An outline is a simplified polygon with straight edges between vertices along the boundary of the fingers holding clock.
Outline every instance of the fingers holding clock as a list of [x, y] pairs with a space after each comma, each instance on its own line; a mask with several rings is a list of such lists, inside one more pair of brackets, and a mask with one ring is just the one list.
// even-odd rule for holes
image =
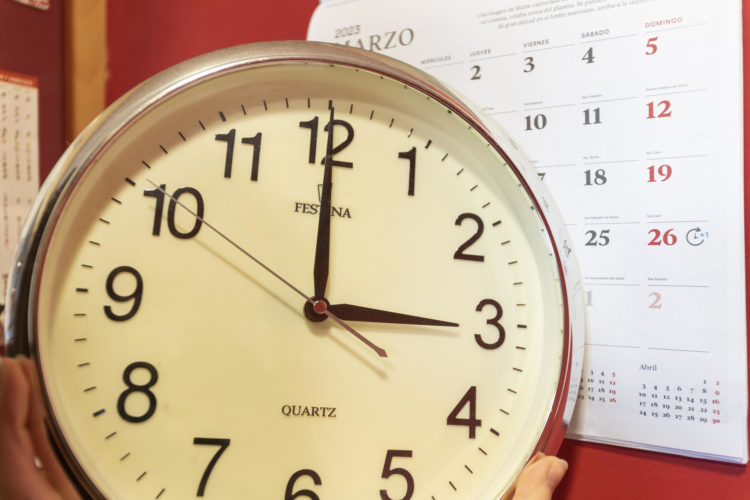
[[44, 421], [44, 412], [39, 393], [34, 368], [28, 359], [17, 360], [6, 358], [0, 358], [0, 448], [0, 498], [33, 498], [43, 500], [79, 500], [79, 496], [67, 477], [50, 445]]

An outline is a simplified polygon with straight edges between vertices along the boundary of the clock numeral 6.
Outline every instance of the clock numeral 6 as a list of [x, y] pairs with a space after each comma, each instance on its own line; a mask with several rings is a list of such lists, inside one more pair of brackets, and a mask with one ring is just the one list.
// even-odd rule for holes
[[[155, 413], [157, 405], [156, 396], [149, 390], [158, 382], [158, 371], [152, 364], [142, 361], [132, 363], [125, 368], [123, 375], [123, 380], [128, 388], [120, 394], [117, 403], [117, 409], [121, 418], [130, 423], [141, 423], [147, 421]], [[148, 401], [148, 406], [142, 414], [138, 415], [131, 415], [126, 407], [127, 399], [134, 393], [140, 393], [146, 396]], [[132, 376], [133, 372], [139, 369], [143, 369], [147, 371], [149, 375], [149, 379], [143, 384], [138, 384], [132, 381]]]
[[412, 458], [412, 450], [387, 450], [386, 456], [381, 476], [382, 478], [386, 479], [393, 475], [399, 475], [403, 477], [406, 482], [406, 493], [399, 499], [395, 499], [389, 496], [386, 490], [382, 489], [380, 491], [380, 496], [381, 500], [409, 500], [412, 498], [414, 490], [414, 480], [411, 474], [404, 468], [392, 468], [392, 460], [397, 457]]
[[467, 219], [473, 220], [477, 225], [477, 229], [475, 233], [458, 248], [454, 254], [454, 259], [483, 262], [485, 256], [465, 253], [467, 249], [480, 239], [479, 238], [483, 235], [484, 225], [480, 217], [472, 213], [463, 213], [458, 216], [454, 224], [458, 226], [462, 225], [463, 221]]
[[[125, 321], [133, 317], [138, 310], [141, 302], [143, 290], [143, 281], [141, 276], [137, 270], [129, 266], [119, 266], [112, 270], [109, 274], [106, 281], [106, 290], [109, 297], [116, 302], [127, 302], [132, 300], [133, 302], [130, 310], [124, 314], [116, 314], [108, 304], [103, 307], [105, 314], [111, 320], [120, 322]], [[121, 295], [114, 290], [114, 282], [120, 274], [130, 274], [135, 280], [135, 286], [133, 292], [128, 295]]]
[[306, 497], [310, 500], [320, 500], [318, 495], [310, 489], [302, 489], [296, 492], [293, 491], [295, 483], [297, 480], [304, 476], [309, 476], [313, 481], [315, 485], [321, 485], [322, 481], [318, 473], [311, 469], [303, 469], [294, 473], [290, 478], [287, 484], [284, 497], [284, 500], [293, 500], [302, 497]]
[[[171, 195], [168, 208], [167, 219], [168, 227], [171, 234], [180, 239], [188, 239], [194, 237], [199, 231], [203, 223], [204, 203], [201, 195], [199, 191], [192, 187], [183, 187], [178, 189]], [[162, 184], [158, 189], [146, 190], [142, 193], [145, 197], [156, 197], [156, 203], [152, 233], [155, 236], [159, 236], [163, 214], [164, 197], [166, 196], [166, 185]], [[176, 220], [176, 208], [178, 203], [188, 212], [195, 217], [193, 227], [189, 230], [184, 232], [177, 227]], [[188, 208], [183, 203], [178, 201], [180, 197], [185, 194], [189, 194], [194, 198], [196, 206], [195, 211]]]
[[214, 467], [221, 456], [230, 444], [230, 439], [220, 438], [207, 438], [195, 437], [193, 441], [193, 445], [204, 445], [219, 446], [219, 448], [209, 462], [201, 478], [197, 492], [197, 496], [200, 497], [204, 496], [205, 491], [208, 480]]
[[475, 334], [474, 336], [478, 345], [485, 349], [496, 349], [503, 345], [505, 338], [505, 331], [503, 326], [499, 322], [503, 314], [502, 306], [496, 301], [491, 299], [485, 299], [480, 301], [476, 308], [476, 312], [480, 312], [487, 306], [492, 306], [495, 310], [495, 315], [486, 321], [487, 324], [496, 328], [498, 333], [498, 337], [496, 341], [491, 343], [484, 341], [480, 334]]
[[[481, 426], [481, 420], [476, 418], [476, 404], [477, 390], [476, 386], [471, 386], [465, 394], [447, 417], [447, 425], [466, 426], [469, 428], [469, 438], [474, 439], [476, 435], [476, 428]], [[458, 416], [468, 404], [468, 418], [460, 417]]]

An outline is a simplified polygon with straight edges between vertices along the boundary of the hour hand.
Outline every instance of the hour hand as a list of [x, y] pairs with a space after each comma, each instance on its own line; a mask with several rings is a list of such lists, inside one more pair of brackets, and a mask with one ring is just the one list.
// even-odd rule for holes
[[327, 309], [341, 319], [347, 321], [375, 322], [384, 323], [415, 325], [435, 326], [458, 327], [458, 323], [445, 321], [378, 309], [348, 304], [335, 304], [329, 306]]

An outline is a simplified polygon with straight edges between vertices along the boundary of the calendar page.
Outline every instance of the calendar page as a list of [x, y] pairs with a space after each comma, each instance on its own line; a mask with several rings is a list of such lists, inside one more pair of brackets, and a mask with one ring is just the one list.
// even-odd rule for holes
[[575, 246], [584, 278], [588, 323], [584, 368], [576, 410], [567, 437], [733, 462], [747, 463], [747, 378], [744, 271], [741, 1], [706, 2], [699, 0], [348, 0], [323, 2], [310, 22], [308, 38], [364, 48], [404, 60], [432, 74], [471, 99], [514, 138], [555, 196]]
[[[0, 272], [2, 297], [5, 297], [9, 271], [15, 249], [19, 241], [22, 225], [38, 191], [39, 181], [38, 101], [37, 78], [0, 69]], [[0, 352], [2, 352], [3, 335], [0, 335]]]

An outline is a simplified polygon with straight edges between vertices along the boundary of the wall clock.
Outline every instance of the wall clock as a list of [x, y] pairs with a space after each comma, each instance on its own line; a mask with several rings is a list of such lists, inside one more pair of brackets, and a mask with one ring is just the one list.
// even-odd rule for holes
[[77, 483], [90, 497], [121, 498], [448, 499], [499, 499], [534, 451], [556, 451], [575, 402], [584, 319], [580, 281], [561, 221], [540, 181], [506, 137], [482, 123], [466, 104], [425, 74], [396, 61], [354, 49], [306, 42], [281, 42], [238, 47], [199, 57], [153, 77], [110, 107], [69, 148], [48, 179], [28, 221], [11, 282], [7, 343], [11, 354], [28, 353], [37, 364], [54, 441]]

